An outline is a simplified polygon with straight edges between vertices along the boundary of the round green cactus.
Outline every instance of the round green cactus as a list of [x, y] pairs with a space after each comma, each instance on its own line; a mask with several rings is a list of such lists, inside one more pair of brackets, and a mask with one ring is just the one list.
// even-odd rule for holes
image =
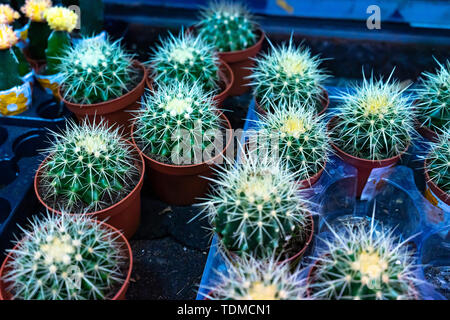
[[139, 174], [135, 164], [136, 154], [131, 145], [122, 139], [118, 129], [109, 129], [106, 124], [90, 124], [86, 121], [78, 127], [74, 122], [69, 122], [66, 130], [61, 133], [54, 133], [55, 141], [47, 151], [51, 155], [43, 164], [40, 171], [40, 193], [46, 203], [56, 209], [61, 208], [70, 212], [79, 212], [103, 209], [119, 201], [133, 189], [136, 183], [134, 181]]
[[438, 142], [432, 144], [430, 152], [427, 156], [426, 169], [432, 182], [434, 182], [438, 187], [449, 195], [450, 195], [450, 132], [448, 127], [440, 136]]
[[27, 300], [75, 300], [98, 299], [111, 299], [125, 279], [124, 270], [127, 262], [126, 249], [120, 240], [121, 234], [83, 215], [48, 215], [41, 218], [35, 218], [31, 221], [29, 229], [22, 229], [24, 233], [24, 239], [17, 242], [17, 247], [9, 251], [12, 256], [7, 265], [7, 271], [2, 280], [7, 286], [8, 291], [13, 295], [14, 299]]
[[201, 11], [201, 18], [197, 26], [199, 34], [204, 40], [211, 44], [221, 52], [226, 52], [243, 50], [255, 44], [257, 40], [256, 28], [256, 24], [253, 20], [253, 18], [244, 5], [240, 3], [235, 3], [228, 1], [222, 1], [218, 2], [211, 2], [208, 7]]
[[342, 101], [339, 114], [330, 132], [330, 136], [334, 144], [345, 152], [353, 156], [370, 160], [384, 160], [403, 153], [410, 143], [415, 132], [414, 127], [414, 111], [409, 98], [405, 93], [406, 87], [402, 88], [397, 81], [390, 81], [392, 74], [385, 83], [382, 79], [374, 80], [373, 74], [369, 80], [364, 78], [362, 84], [355, 86], [352, 91], [342, 93], [339, 97]]
[[145, 154], [157, 160], [161, 158], [165, 162], [169, 161], [175, 164], [187, 164], [203, 162], [201, 158], [206, 150], [214, 146], [214, 139], [222, 134], [225, 129], [224, 121], [220, 118], [220, 114], [214, 101], [211, 92], [205, 92], [197, 83], [175, 82], [169, 84], [161, 83], [155, 92], [146, 94], [143, 103], [143, 107], [138, 113], [136, 117], [134, 137], [138, 145]]
[[201, 38], [190, 33], [185, 34], [183, 29], [177, 37], [176, 37], [169, 32], [169, 38], [161, 39], [161, 43], [154, 48], [154, 53], [151, 57], [149, 62], [151, 65], [154, 79], [157, 84], [162, 83], [168, 84], [177, 81], [182, 81], [190, 83], [197, 83], [206, 90], [210, 91], [218, 91], [220, 82], [219, 69], [219, 60], [213, 46], [207, 43]]
[[304, 46], [294, 46], [292, 36], [287, 46], [284, 42], [280, 47], [274, 47], [270, 41], [271, 50], [255, 59], [256, 64], [252, 69], [252, 73], [249, 77], [251, 84], [254, 88], [254, 94], [260, 105], [265, 110], [269, 110], [269, 103], [280, 104], [285, 104], [291, 102], [305, 104], [318, 114], [324, 108], [323, 101], [325, 99], [323, 86], [325, 80], [329, 77], [319, 66], [322, 61], [318, 56], [313, 56], [308, 48]]
[[78, 43], [73, 47], [68, 47], [60, 58], [60, 62], [57, 67], [63, 78], [61, 85], [62, 92], [64, 99], [73, 103], [84, 104], [93, 104], [103, 102], [120, 97], [130, 90], [130, 85], [133, 81], [137, 72], [132, 66], [133, 60], [133, 56], [125, 52], [122, 47], [120, 41], [111, 42], [108, 38], [97, 37], [93, 39], [84, 39]]
[[438, 62], [439, 67], [434, 74], [432, 73], [424, 72], [421, 81], [421, 86], [416, 90], [417, 96], [417, 118], [421, 125], [429, 128], [436, 132], [450, 128], [450, 62], [448, 59], [445, 65]]

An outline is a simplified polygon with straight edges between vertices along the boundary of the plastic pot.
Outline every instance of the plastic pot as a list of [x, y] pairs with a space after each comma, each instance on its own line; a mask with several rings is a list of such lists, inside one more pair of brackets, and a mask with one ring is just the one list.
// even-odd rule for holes
[[141, 63], [135, 60], [133, 62], [133, 66], [142, 72], [142, 78], [135, 88], [118, 98], [104, 102], [89, 105], [73, 103], [65, 100], [61, 85], [59, 88], [59, 94], [62, 101], [70, 111], [74, 113], [79, 121], [83, 121], [87, 117], [91, 123], [98, 123], [106, 121], [112, 126], [115, 125], [123, 127], [126, 137], [130, 132], [130, 126], [133, 116], [132, 112], [140, 108], [140, 100], [144, 92], [145, 86], [145, 82], [147, 78], [147, 71]]
[[432, 181], [430, 177], [427, 169], [428, 165], [428, 161], [426, 158], [425, 163], [425, 170], [424, 170], [426, 186], [427, 186], [425, 193], [425, 197], [435, 206], [447, 209], [447, 206], [450, 206], [450, 197], [446, 192], [441, 189]]
[[30, 53], [28, 48], [27, 47], [22, 50], [25, 58], [30, 65], [33, 70], [36, 71], [40, 70], [46, 63], [46, 60], [44, 59], [35, 59], [30, 56]]
[[[100, 221], [107, 219], [108, 223], [121, 231], [129, 239], [132, 237], [139, 227], [141, 214], [141, 190], [143, 183], [145, 170], [144, 161], [141, 153], [133, 144], [133, 148], [138, 156], [135, 164], [140, 170], [140, 175], [139, 180], [133, 190], [125, 197], [110, 207], [94, 212], [87, 213], [88, 216]], [[39, 190], [40, 177], [43, 164], [52, 156], [50, 155], [43, 161], [36, 172], [34, 183], [35, 194], [42, 205], [48, 210], [57, 214], [62, 214], [62, 213], [49, 206], [41, 197], [38, 190]], [[80, 214], [78, 213], [65, 213], [68, 214]], [[130, 145], [132, 144], [127, 141]]]
[[[133, 256], [130, 244], [121, 232], [112, 226], [104, 222], [97, 222], [102, 224], [106, 228], [108, 228], [120, 234], [118, 241], [123, 242], [126, 248], [128, 259], [129, 262], [125, 280], [121, 287], [111, 300], [125, 300], [126, 293], [129, 286], [133, 265]], [[7, 266], [8, 262], [12, 259], [12, 253], [10, 252], [5, 259], [0, 269], [0, 300], [11, 300], [12, 296], [7, 290], [7, 286], [2, 280], [4, 276], [8, 271]], [[16, 245], [13, 249], [17, 249], [18, 245]], [[22, 239], [22, 241], [26, 241], [26, 239]]]
[[[146, 165], [149, 172], [148, 178], [154, 191], [159, 199], [169, 204], [183, 206], [195, 203], [196, 199], [206, 194], [208, 190], [210, 181], [203, 177], [212, 177], [214, 173], [213, 169], [214, 164], [203, 162], [199, 164], [185, 165], [174, 165], [162, 163], [151, 158], [141, 151], [145, 160]], [[210, 162], [214, 162], [224, 155], [232, 140], [230, 134], [231, 124], [224, 114], [220, 112], [220, 117], [225, 121], [226, 125], [227, 133], [226, 145], [221, 154], [215, 156]], [[134, 124], [133, 122], [131, 136], [134, 144], [137, 146], [133, 135], [134, 129]]]
[[301, 190], [311, 188], [320, 178], [322, 175], [326, 166], [326, 163], [324, 167], [325, 168], [323, 168], [313, 176], [311, 178], [299, 181], [298, 183], [297, 181], [298, 189]]

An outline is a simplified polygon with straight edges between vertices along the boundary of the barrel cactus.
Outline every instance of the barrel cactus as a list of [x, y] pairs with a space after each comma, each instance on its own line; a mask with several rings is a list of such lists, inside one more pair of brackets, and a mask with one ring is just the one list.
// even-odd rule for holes
[[11, 24], [16, 20], [20, 18], [20, 14], [11, 7], [10, 5], [6, 4], [0, 4], [0, 25], [5, 24], [6, 24], [10, 25]]
[[447, 128], [440, 136], [438, 142], [432, 144], [431, 150], [427, 157], [426, 165], [426, 169], [432, 182], [434, 182], [439, 188], [445, 192], [450, 196], [450, 128]]
[[221, 243], [226, 249], [239, 255], [246, 254], [251, 254], [259, 258], [265, 258], [273, 254], [287, 256], [292, 249], [293, 241], [298, 245], [305, 243], [311, 231], [309, 220], [311, 209], [309, 204], [301, 195], [296, 184], [294, 174], [290, 172], [282, 162], [273, 160], [268, 157], [256, 156], [252, 153], [248, 155], [243, 154], [243, 163], [236, 166], [231, 164], [220, 171], [215, 179], [216, 184], [204, 204], [206, 213], [214, 230], [221, 237]]
[[134, 188], [139, 173], [134, 161], [138, 158], [131, 144], [122, 139], [118, 128], [114, 129], [107, 128], [107, 124], [90, 124], [87, 120], [79, 126], [69, 121], [67, 128], [61, 133], [54, 133], [54, 142], [46, 151], [50, 156], [43, 164], [39, 173], [39, 192], [45, 202], [50, 206], [57, 209], [61, 208], [70, 212], [78, 212], [100, 210], [115, 204], [127, 195]]
[[208, 7], [202, 10], [200, 14], [201, 16], [199, 23], [197, 25], [199, 35], [206, 41], [212, 44], [220, 52], [226, 52], [243, 50], [255, 44], [257, 40], [256, 25], [252, 16], [244, 5], [240, 3], [236, 3], [223, 0], [219, 2], [211, 2]]
[[92, 104], [104, 102], [121, 96], [130, 90], [130, 84], [137, 81], [136, 78], [137, 71], [133, 66], [133, 55], [126, 53], [122, 47], [120, 40], [112, 41], [107, 37], [98, 37], [94, 39], [84, 39], [72, 47], [67, 47], [60, 58], [58, 64], [58, 70], [62, 75], [61, 91], [64, 99], [73, 103], [84, 104]]
[[214, 139], [218, 136], [222, 136], [222, 132], [225, 128], [224, 122], [220, 117], [216, 104], [213, 99], [211, 92], [205, 92], [197, 83], [174, 82], [172, 83], [160, 83], [156, 91], [145, 95], [143, 106], [136, 116], [134, 137], [139, 148], [150, 157], [165, 162], [171, 162], [178, 165], [203, 162], [198, 157], [204, 156], [205, 150], [214, 147]]
[[439, 66], [435, 73], [424, 72], [421, 81], [421, 86], [416, 90], [417, 94], [417, 102], [416, 106], [417, 110], [417, 118], [421, 125], [429, 128], [438, 133], [442, 130], [448, 129], [450, 122], [450, 62], [448, 59], [444, 65], [437, 62]]
[[190, 83], [197, 83], [202, 86], [205, 90], [218, 91], [220, 83], [219, 68], [219, 60], [213, 46], [204, 41], [203, 39], [190, 33], [184, 33], [183, 29], [176, 38], [170, 31], [167, 38], [161, 39], [161, 43], [154, 48], [154, 52], [149, 61], [153, 73], [153, 77], [157, 84], [162, 83], [168, 84], [177, 81], [184, 81]]
[[42, 60], [46, 58], [45, 54], [45, 50], [47, 47], [47, 42], [51, 31], [45, 19], [44, 15], [45, 11], [52, 7], [52, 0], [26, 0], [24, 5], [21, 8], [22, 13], [30, 20], [30, 25], [28, 29], [28, 34], [29, 44], [28, 48], [29, 52], [31, 58], [35, 59]]
[[352, 91], [342, 93], [339, 97], [342, 101], [339, 107], [340, 111], [330, 133], [333, 143], [343, 151], [353, 156], [370, 160], [383, 160], [399, 155], [407, 148], [415, 134], [414, 125], [414, 111], [409, 98], [405, 91], [408, 87], [401, 87], [397, 81], [391, 81], [392, 74], [385, 82], [382, 78], [375, 80], [373, 74], [370, 79], [364, 78], [362, 83], [354, 86]]
[[126, 249], [120, 239], [120, 233], [82, 215], [64, 215], [49, 215], [31, 220], [29, 228], [23, 229], [24, 235], [23, 240], [17, 242], [17, 247], [9, 251], [11, 258], [8, 262], [7, 271], [2, 280], [6, 283], [8, 290], [12, 295], [14, 299], [25, 300], [75, 300], [98, 299], [111, 299], [116, 292], [114, 292], [124, 281], [125, 276], [123, 271], [127, 262]]
[[310, 49], [302, 45], [296, 46], [291, 38], [289, 43], [276, 47], [269, 41], [271, 49], [256, 59], [256, 64], [252, 69], [253, 74], [249, 76], [251, 84], [254, 88], [254, 94], [261, 107], [265, 110], [269, 110], [269, 102], [271, 101], [275, 104], [285, 104], [291, 101], [298, 103], [303, 103], [312, 109], [314, 112], [319, 113], [324, 107], [325, 94], [323, 89], [324, 81], [329, 77], [324, 70], [318, 68], [323, 60], [318, 56], [311, 55]]
[[393, 235], [393, 230], [387, 229], [372, 220], [370, 226], [360, 223], [346, 223], [342, 225], [339, 232], [332, 229], [333, 237], [329, 239], [323, 239], [323, 246], [318, 246], [317, 259], [309, 283], [309, 288], [314, 299], [358, 300], [390, 300], [413, 299], [418, 298], [417, 287], [419, 281], [415, 274], [415, 267], [413, 253], [408, 247], [405, 241], [401, 241]]

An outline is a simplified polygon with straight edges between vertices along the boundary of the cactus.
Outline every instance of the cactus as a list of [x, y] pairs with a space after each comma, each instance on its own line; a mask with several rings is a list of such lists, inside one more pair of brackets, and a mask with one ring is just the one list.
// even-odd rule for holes
[[29, 51], [31, 58], [35, 59], [42, 60], [46, 58], [45, 54], [45, 50], [48, 44], [47, 45], [48, 38], [51, 32], [49, 27], [45, 20], [44, 15], [45, 11], [52, 6], [52, 1], [48, 0], [26, 0], [25, 4], [21, 8], [21, 10], [31, 21], [28, 31], [29, 47]]
[[439, 67], [434, 74], [432, 73], [424, 72], [421, 81], [421, 86], [416, 90], [417, 96], [417, 112], [418, 120], [421, 125], [429, 128], [436, 132], [450, 128], [450, 62], [448, 59], [445, 65], [438, 62]]
[[243, 50], [255, 44], [257, 40], [256, 29], [256, 24], [253, 20], [253, 18], [244, 5], [240, 3], [235, 3], [228, 1], [221, 1], [219, 2], [211, 2], [208, 7], [202, 10], [200, 14], [201, 18], [197, 26], [199, 34], [204, 40], [213, 45], [219, 52], [226, 52]]
[[211, 92], [206, 92], [196, 83], [191, 84], [184, 82], [174, 82], [169, 84], [161, 83], [154, 93], [145, 95], [143, 107], [136, 116], [135, 121], [136, 128], [134, 134], [137, 143], [141, 150], [152, 158], [162, 158], [164, 162], [170, 161], [176, 164], [189, 163], [193, 160], [197, 160], [212, 143], [214, 138], [223, 132], [219, 131], [225, 129], [223, 121], [220, 117], [216, 104], [213, 100]]
[[127, 261], [123, 244], [119, 240], [121, 236], [119, 232], [109, 229], [104, 225], [83, 215], [47, 215], [40, 218], [35, 217], [31, 220], [29, 229], [22, 229], [24, 236], [23, 241], [17, 241], [17, 247], [9, 251], [12, 258], [7, 265], [7, 271], [2, 280], [7, 284], [9, 292], [13, 295], [14, 299], [27, 300], [67, 300], [108, 299], [112, 298], [118, 286], [124, 282], [123, 270]]
[[310, 205], [301, 195], [297, 189], [294, 176], [281, 162], [268, 157], [256, 157], [254, 153], [247, 155], [243, 153], [243, 163], [237, 166], [231, 165], [218, 172], [218, 177], [213, 179], [216, 185], [204, 204], [204, 211], [209, 218], [214, 230], [221, 238], [221, 244], [228, 250], [240, 255], [248, 253], [259, 258], [264, 258], [273, 254], [286, 255], [292, 241], [305, 241], [310, 232], [309, 217], [311, 213]]
[[414, 127], [414, 112], [409, 97], [404, 94], [407, 87], [402, 88], [396, 80], [391, 82], [392, 72], [385, 83], [382, 78], [375, 80], [373, 74], [369, 80], [364, 77], [362, 84], [354, 86], [353, 92], [343, 92], [338, 98], [342, 100], [339, 116], [331, 131], [330, 136], [334, 144], [345, 152], [353, 156], [370, 160], [381, 160], [390, 158], [401, 154], [409, 145], [415, 132]]
[[370, 226], [360, 223], [345, 223], [341, 226], [339, 232], [330, 229], [332, 235], [331, 239], [323, 239], [323, 246], [318, 246], [317, 259], [309, 288], [312, 292], [312, 298], [317, 299], [378, 300], [413, 299], [419, 297], [416, 288], [419, 282], [414, 272], [415, 266], [412, 253], [408, 248], [407, 243], [410, 239], [402, 242], [393, 235], [393, 230], [386, 228], [379, 224], [373, 218]]
[[430, 151], [427, 157], [426, 169], [432, 182], [433, 182], [442, 190], [448, 194], [450, 194], [450, 128], [447, 128], [439, 137], [439, 142], [433, 143]]
[[67, 128], [61, 133], [53, 133], [55, 141], [46, 151], [51, 155], [43, 164], [40, 171], [40, 193], [45, 201], [53, 208], [61, 207], [70, 212], [80, 212], [94, 210], [100, 210], [118, 202], [130, 192], [136, 184], [134, 181], [139, 174], [135, 164], [136, 157], [132, 146], [120, 137], [119, 128], [113, 129], [108, 128], [106, 124], [90, 124], [87, 120], [79, 127], [73, 122], [69, 122]]
[[5, 24], [11, 25], [15, 20], [16, 20], [20, 18], [20, 14], [12, 8], [11, 7], [10, 5], [6, 4], [0, 4], [0, 25]]
[[322, 112], [324, 95], [323, 83], [329, 76], [319, 66], [322, 60], [319, 56], [313, 56], [308, 48], [302, 45], [295, 46], [291, 37], [289, 43], [276, 47], [269, 41], [271, 49], [268, 53], [263, 54], [255, 60], [256, 64], [252, 69], [253, 74], [248, 77], [251, 81], [251, 84], [254, 88], [254, 94], [260, 105], [264, 110], [268, 110], [270, 100], [275, 104], [285, 104], [291, 101], [296, 103], [298, 102], [307, 105], [317, 113]]
[[132, 65], [133, 56], [124, 51], [119, 40], [113, 42], [107, 37], [103, 38], [89, 39], [84, 39], [78, 43], [73, 47], [66, 48], [60, 60], [58, 68], [63, 77], [61, 88], [64, 99], [74, 103], [85, 104], [93, 104], [103, 102], [120, 97], [128, 91], [130, 84], [135, 77], [136, 72]]
[[205, 288], [212, 291], [206, 298], [217, 300], [301, 300], [305, 299], [305, 281], [301, 278], [299, 270], [292, 272], [290, 266], [286, 262], [279, 264], [277, 260], [273, 257], [267, 260], [258, 260], [251, 256], [246, 256], [235, 261], [230, 261], [224, 254], [223, 257], [227, 270], [225, 273], [218, 270], [214, 270], [219, 277], [214, 286]]
[[214, 48], [199, 37], [195, 36], [190, 33], [186, 34], [182, 30], [176, 38], [170, 31], [167, 39], [161, 39], [161, 43], [154, 48], [154, 52], [150, 59], [154, 80], [158, 83], [171, 83], [174, 81], [183, 81], [191, 83], [198, 82], [206, 91], [217, 91], [219, 88], [219, 60], [217, 55], [214, 51]]
[[260, 120], [256, 121], [259, 128], [257, 137], [260, 141], [257, 145], [257, 153], [267, 152], [273, 157], [279, 157], [287, 162], [289, 169], [295, 173], [296, 179], [300, 181], [309, 179], [325, 167], [331, 152], [330, 142], [326, 130], [326, 126], [323, 120], [323, 116], [316, 117], [312, 111], [298, 102], [292, 103], [285, 105], [279, 105], [269, 104], [272, 111], [264, 115], [260, 115]]

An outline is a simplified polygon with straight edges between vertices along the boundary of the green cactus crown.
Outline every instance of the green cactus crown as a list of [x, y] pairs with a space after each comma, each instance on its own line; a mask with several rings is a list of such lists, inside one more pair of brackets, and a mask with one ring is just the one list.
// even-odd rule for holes
[[119, 241], [120, 233], [108, 228], [104, 225], [83, 215], [63, 215], [49, 215], [33, 219], [29, 229], [22, 229], [24, 236], [23, 240], [17, 242], [17, 247], [9, 251], [12, 257], [7, 266], [7, 271], [3, 279], [14, 298], [22, 300], [74, 300], [97, 299], [111, 299], [125, 279], [123, 270], [127, 262], [126, 252], [123, 243]]
[[154, 79], [157, 84], [162, 83], [168, 84], [177, 81], [183, 81], [189, 83], [197, 83], [206, 90], [211, 91], [218, 91], [220, 83], [219, 59], [212, 46], [206, 42], [201, 38], [190, 33], [186, 33], [182, 30], [177, 37], [176, 37], [169, 32], [169, 38], [161, 39], [161, 43], [154, 48], [154, 53], [151, 57], [149, 62], [151, 65]]
[[135, 164], [136, 152], [131, 144], [122, 139], [118, 128], [113, 130], [107, 127], [107, 124], [91, 124], [86, 120], [82, 125], [78, 126], [74, 122], [69, 122], [65, 131], [61, 133], [54, 133], [55, 141], [47, 151], [50, 156], [41, 167], [40, 174], [40, 193], [46, 203], [56, 209], [61, 208], [69, 212], [97, 211], [105, 208], [119, 201], [129, 193], [137, 185], [135, 181], [139, 174]]
[[296, 47], [291, 36], [289, 43], [276, 47], [269, 41], [271, 47], [270, 51], [255, 59], [256, 64], [252, 69], [252, 74], [249, 78], [254, 89], [254, 94], [263, 109], [268, 110], [270, 101], [276, 104], [280, 103], [285, 104], [291, 101], [297, 103], [303, 103], [309, 106], [318, 114], [324, 107], [324, 82], [329, 76], [319, 66], [323, 60], [317, 56], [313, 56], [308, 48], [302, 45]]
[[240, 3], [236, 3], [228, 1], [221, 1], [219, 2], [211, 2], [208, 7], [202, 10], [200, 20], [197, 25], [199, 34], [204, 40], [214, 45], [217, 50], [221, 52], [227, 52], [244, 50], [256, 43], [257, 39], [256, 28], [256, 24], [253, 20], [252, 16], [244, 5]]
[[92, 39], [84, 39], [78, 43], [73, 47], [68, 47], [60, 58], [60, 62], [57, 67], [63, 78], [61, 85], [63, 98], [69, 102], [81, 104], [94, 104], [108, 101], [120, 97], [130, 90], [136, 81], [137, 72], [133, 66], [133, 55], [126, 53], [122, 47], [119, 39], [113, 42], [107, 37], [99, 37]]
[[370, 79], [364, 78], [362, 84], [355, 86], [352, 91], [344, 92], [338, 97], [342, 102], [339, 107], [340, 111], [337, 120], [331, 130], [331, 138], [334, 144], [347, 153], [356, 157], [372, 160], [383, 160], [399, 155], [407, 148], [415, 134], [414, 125], [414, 111], [409, 98], [405, 93], [406, 87], [402, 88], [397, 81], [390, 81], [392, 73], [386, 82], [382, 78], [376, 81], [372, 75]]
[[199, 161], [199, 157], [204, 156], [205, 149], [214, 147], [215, 138], [220, 135], [225, 128], [224, 122], [221, 118], [211, 92], [206, 92], [196, 83], [175, 82], [167, 84], [161, 82], [156, 91], [145, 95], [143, 106], [135, 118], [135, 129], [134, 136], [140, 149], [151, 158], [160, 159], [165, 162], [169, 161], [175, 164], [185, 164]]
[[424, 72], [421, 81], [421, 86], [416, 90], [417, 96], [417, 113], [420, 124], [429, 128], [435, 131], [444, 130], [449, 128], [450, 120], [450, 62], [448, 59], [445, 64], [441, 64], [437, 61], [439, 67], [434, 74], [432, 73]]
[[447, 128], [439, 137], [439, 142], [433, 143], [430, 152], [427, 157], [427, 165], [426, 169], [428, 172], [430, 178], [439, 188], [447, 193], [447, 195], [450, 195], [450, 128]]

